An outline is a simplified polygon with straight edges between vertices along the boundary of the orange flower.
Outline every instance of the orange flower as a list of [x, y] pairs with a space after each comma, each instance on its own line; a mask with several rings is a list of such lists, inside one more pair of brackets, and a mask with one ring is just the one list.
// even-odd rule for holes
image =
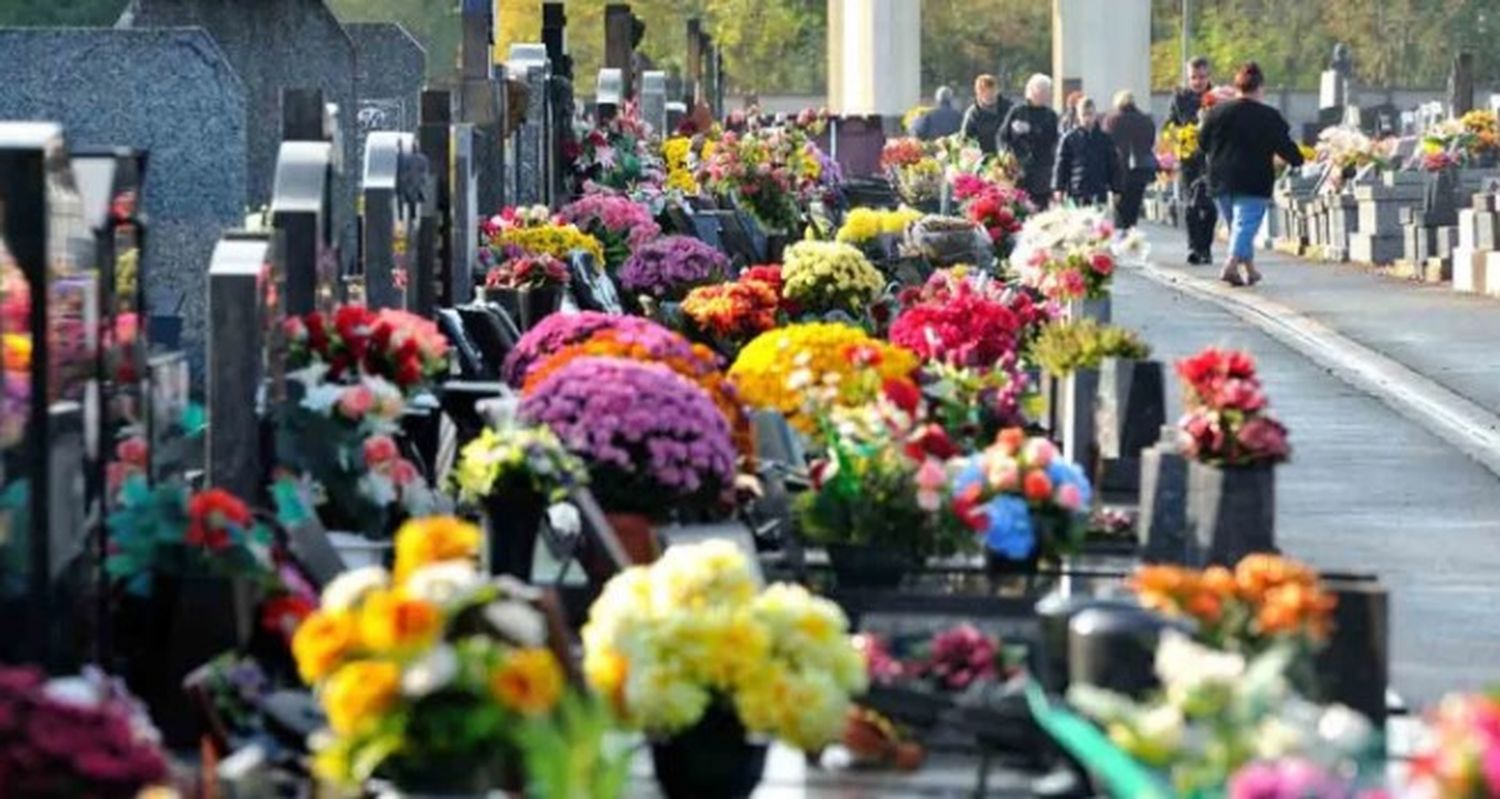
[[1033, 470], [1026, 474], [1023, 483], [1023, 491], [1028, 500], [1036, 502], [1042, 502], [1051, 498], [1053, 486], [1050, 479], [1042, 470]]
[[1026, 438], [1024, 430], [1020, 428], [1006, 428], [999, 433], [996, 440], [1004, 453], [1012, 456], [1018, 453]]
[[504, 707], [522, 714], [534, 716], [549, 712], [556, 706], [563, 689], [563, 678], [561, 670], [553, 653], [546, 649], [532, 648], [520, 650], [511, 655], [491, 676], [490, 687], [494, 696]]
[[1290, 583], [1269, 590], [1256, 616], [1256, 623], [1261, 633], [1269, 635], [1293, 635], [1304, 632], [1318, 640], [1325, 638], [1331, 625], [1331, 614], [1336, 606], [1337, 598], [1315, 587], [1296, 583]]
[[377, 591], [367, 598], [361, 607], [358, 621], [361, 641], [369, 649], [383, 653], [420, 647], [433, 641], [441, 631], [442, 617], [438, 608], [428, 601], [409, 598], [390, 591]]
[[333, 668], [356, 645], [356, 630], [353, 620], [347, 614], [333, 614], [317, 611], [308, 616], [297, 628], [291, 643], [292, 652], [302, 679], [309, 684], [325, 677]]
[[1236, 591], [1236, 584], [1234, 576], [1228, 569], [1222, 566], [1211, 566], [1203, 572], [1200, 579], [1204, 589], [1222, 598], [1228, 598], [1234, 595]]
[[1223, 610], [1223, 603], [1220, 597], [1208, 592], [1201, 592], [1193, 595], [1186, 605], [1186, 611], [1191, 615], [1207, 623], [1212, 624], [1220, 620]]
[[1235, 578], [1238, 591], [1243, 598], [1253, 602], [1260, 602], [1271, 588], [1289, 583], [1312, 585], [1316, 578], [1309, 568], [1276, 555], [1260, 553], [1246, 556], [1235, 568]]
[[395, 579], [400, 584], [414, 571], [430, 564], [453, 560], [470, 560], [478, 554], [482, 535], [475, 525], [454, 517], [429, 517], [409, 520], [396, 533]]

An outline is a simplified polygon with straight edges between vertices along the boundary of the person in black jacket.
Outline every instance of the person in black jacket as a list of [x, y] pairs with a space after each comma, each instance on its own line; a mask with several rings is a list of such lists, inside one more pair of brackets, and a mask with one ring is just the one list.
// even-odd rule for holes
[[1208, 182], [1217, 202], [1219, 212], [1229, 225], [1231, 251], [1220, 278], [1232, 285], [1256, 284], [1262, 277], [1254, 265], [1254, 239], [1269, 204], [1275, 179], [1274, 160], [1277, 156], [1293, 167], [1303, 164], [1301, 151], [1291, 136], [1288, 123], [1277, 110], [1261, 102], [1264, 76], [1256, 62], [1248, 62], [1236, 73], [1235, 84], [1240, 99], [1219, 103], [1206, 114], [1199, 133], [1200, 146], [1207, 159]]
[[957, 133], [962, 127], [963, 115], [953, 107], [953, 89], [943, 85], [935, 93], [936, 107], [922, 115], [913, 126], [913, 135], [924, 141], [930, 141]]
[[[1189, 245], [1188, 263], [1193, 264], [1209, 264], [1213, 262], [1211, 250], [1217, 215], [1214, 203], [1205, 183], [1201, 182], [1204, 176], [1204, 161], [1201, 152], [1197, 155], [1181, 160], [1178, 173], [1178, 197], [1184, 213]], [[1192, 59], [1186, 65], [1188, 77], [1188, 85], [1175, 93], [1167, 121], [1178, 127], [1197, 125], [1204, 97], [1212, 88], [1209, 60], [1200, 56]]]
[[1137, 106], [1132, 92], [1122, 89], [1114, 98], [1114, 110], [1104, 121], [1104, 130], [1109, 133], [1115, 144], [1121, 176], [1116, 213], [1116, 227], [1123, 230], [1135, 227], [1139, 219], [1145, 189], [1155, 178], [1157, 167], [1155, 153], [1156, 129], [1152, 118], [1141, 112]]
[[1059, 202], [1065, 198], [1080, 206], [1101, 206], [1107, 204], [1110, 192], [1115, 188], [1118, 175], [1118, 162], [1115, 146], [1111, 137], [1100, 129], [1095, 102], [1089, 97], [1080, 97], [1075, 104], [1077, 126], [1064, 135], [1059, 145], [1053, 180], [1053, 187]]
[[1000, 95], [998, 80], [992, 75], [984, 74], [977, 77], [974, 82], [975, 102], [965, 113], [960, 131], [964, 138], [977, 141], [984, 154], [991, 155], [998, 151], [998, 135], [1003, 121], [1011, 109], [1011, 103]]
[[1021, 171], [1020, 187], [1025, 190], [1039, 211], [1049, 206], [1058, 138], [1059, 116], [1051, 107], [1053, 85], [1051, 78], [1037, 73], [1028, 80], [1025, 92], [1026, 102], [1013, 108], [1007, 116], [1000, 131], [1000, 140], [1003, 147], [1015, 156]]

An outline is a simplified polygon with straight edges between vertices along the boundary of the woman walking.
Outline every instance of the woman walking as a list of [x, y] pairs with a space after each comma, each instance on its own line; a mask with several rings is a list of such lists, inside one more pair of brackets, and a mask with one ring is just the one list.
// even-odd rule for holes
[[1115, 188], [1119, 173], [1115, 146], [1111, 137], [1100, 129], [1094, 100], [1080, 96], [1075, 105], [1077, 115], [1076, 126], [1064, 135], [1059, 146], [1054, 175], [1054, 189], [1058, 201], [1066, 199], [1080, 206], [1107, 206], [1110, 192]]
[[1146, 187], [1155, 179], [1158, 165], [1154, 153], [1156, 130], [1153, 120], [1137, 108], [1133, 93], [1123, 89], [1114, 96], [1114, 111], [1106, 117], [1102, 127], [1114, 139], [1122, 180], [1116, 211], [1116, 227], [1123, 230], [1134, 228], [1138, 222]]
[[1208, 180], [1221, 216], [1230, 228], [1230, 252], [1220, 278], [1231, 285], [1255, 284], [1263, 278], [1254, 266], [1254, 239], [1271, 199], [1274, 180], [1274, 158], [1278, 156], [1291, 166], [1301, 166], [1303, 156], [1291, 136], [1288, 124], [1279, 112], [1262, 102], [1264, 75], [1256, 62], [1247, 62], [1236, 73], [1234, 83], [1239, 99], [1217, 104], [1205, 116], [1199, 132], [1200, 146], [1207, 159]]
[[1011, 109], [1000, 130], [1000, 141], [1004, 148], [1015, 156], [1021, 169], [1020, 185], [1040, 211], [1049, 205], [1058, 137], [1059, 121], [1057, 113], [1051, 109], [1053, 81], [1045, 75], [1035, 74], [1028, 81], [1025, 88], [1025, 102]]

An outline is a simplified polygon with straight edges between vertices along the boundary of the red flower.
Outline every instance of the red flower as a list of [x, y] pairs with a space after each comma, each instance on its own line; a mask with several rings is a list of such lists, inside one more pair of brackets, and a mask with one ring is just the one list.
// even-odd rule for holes
[[851, 344], [846, 347], [843, 354], [847, 362], [857, 367], [878, 367], [883, 360], [883, 356], [877, 347], [866, 344]]
[[316, 603], [304, 597], [293, 594], [280, 594], [266, 601], [261, 608], [260, 621], [263, 629], [280, 636], [289, 641], [302, 621], [316, 610]]
[[921, 394], [919, 389], [912, 381], [902, 378], [886, 378], [882, 385], [882, 393], [892, 403], [909, 415], [914, 415], [918, 412], [921, 401]]
[[229, 528], [244, 528], [250, 525], [252, 518], [249, 508], [240, 500], [228, 492], [221, 489], [209, 489], [198, 493], [189, 500], [188, 512], [189, 522], [184, 541], [190, 545], [205, 547], [212, 550], [222, 549], [230, 544]]
[[982, 495], [982, 486], [979, 481], [970, 484], [955, 494], [952, 501], [953, 511], [960, 520], [976, 532], [983, 533], [988, 529], [989, 523], [988, 514], [981, 503]]
[[378, 435], [370, 438], [364, 442], [362, 449], [366, 464], [371, 467], [390, 462], [396, 459], [399, 453], [396, 444], [390, 436]]
[[1051, 479], [1041, 470], [1032, 470], [1027, 473], [1023, 480], [1023, 493], [1030, 502], [1045, 502], [1051, 498], [1053, 487]]
[[915, 434], [908, 440], [905, 451], [909, 458], [919, 461], [930, 455], [944, 461], [957, 456], [960, 451], [943, 428], [936, 424], [927, 424], [917, 430]]
[[1091, 259], [1091, 268], [1098, 274], [1107, 276], [1113, 272], [1115, 265], [1114, 259], [1107, 253], [1101, 251], [1094, 253]]

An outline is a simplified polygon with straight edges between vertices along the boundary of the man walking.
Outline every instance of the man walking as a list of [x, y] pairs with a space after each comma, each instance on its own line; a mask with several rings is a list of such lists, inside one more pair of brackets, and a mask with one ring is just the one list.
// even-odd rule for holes
[[[1218, 217], [1206, 180], [1206, 159], [1201, 151], [1179, 162], [1178, 189], [1186, 224], [1189, 248], [1188, 262], [1193, 265], [1214, 263], [1211, 250]], [[1186, 64], [1188, 77], [1187, 86], [1177, 92], [1173, 98], [1169, 121], [1178, 127], [1197, 126], [1204, 96], [1211, 88], [1210, 66], [1206, 58], [1200, 56], [1192, 59]]]
[[1016, 157], [1021, 171], [1020, 187], [1024, 189], [1039, 210], [1047, 208], [1050, 201], [1059, 131], [1059, 117], [1051, 108], [1053, 83], [1047, 75], [1035, 74], [1026, 82], [1025, 103], [1014, 107], [1006, 117], [1000, 132], [1001, 144]]
[[936, 107], [921, 116], [913, 126], [913, 132], [916, 137], [924, 141], [930, 141], [959, 132], [963, 123], [963, 116], [953, 106], [953, 90], [946, 86], [938, 88], [935, 94]]
[[1106, 117], [1104, 128], [1110, 135], [1116, 148], [1118, 163], [1122, 173], [1121, 190], [1116, 209], [1116, 227], [1123, 230], [1135, 227], [1139, 219], [1145, 189], [1155, 178], [1157, 167], [1154, 149], [1156, 134], [1155, 125], [1151, 118], [1139, 110], [1132, 92], [1123, 89], [1114, 96], [1114, 110]]
[[997, 135], [1004, 120], [1012, 105], [1000, 95], [998, 80], [992, 75], [984, 74], [977, 77], [974, 82], [975, 102], [965, 113], [961, 127], [962, 135], [967, 139], [976, 140], [985, 155], [995, 154], [998, 150]]

